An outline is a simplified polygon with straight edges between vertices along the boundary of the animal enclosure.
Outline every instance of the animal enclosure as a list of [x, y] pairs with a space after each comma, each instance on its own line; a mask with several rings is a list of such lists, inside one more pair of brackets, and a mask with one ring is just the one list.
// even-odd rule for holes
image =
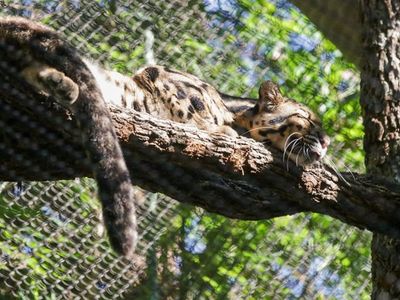
[[[244, 220], [229, 218], [171, 198], [164, 193], [149, 192], [141, 180], [135, 181], [135, 172], [146, 173], [153, 186], [159, 185], [165, 191], [179, 184], [193, 187], [187, 194], [205, 193], [212, 186], [194, 181], [195, 175], [186, 173], [177, 166], [169, 169], [172, 178], [181, 178], [172, 184], [166, 175], [144, 164], [130, 171], [134, 182], [143, 184], [135, 189], [140, 206], [138, 214], [140, 239], [136, 257], [131, 260], [118, 256], [111, 250], [102, 224], [100, 203], [97, 198], [95, 180], [70, 175], [68, 180], [41, 181], [49, 170], [39, 168], [46, 162], [66, 170], [72, 161], [85, 166], [81, 148], [69, 147], [69, 142], [53, 131], [57, 126], [57, 115], [51, 124], [44, 124], [46, 112], [39, 109], [35, 117], [0, 96], [0, 156], [28, 174], [37, 174], [30, 180], [5, 181], [13, 176], [2, 164], [0, 172], [4, 181], [0, 183], [0, 296], [20, 299], [268, 299], [274, 297], [281, 299], [311, 298], [344, 299], [367, 298], [370, 293], [370, 234], [323, 215], [312, 213], [303, 213], [266, 220]], [[235, 96], [256, 98], [260, 82], [269, 79], [279, 83], [285, 94], [306, 104], [321, 115], [325, 128], [333, 141], [327, 160], [339, 170], [363, 171], [362, 130], [359, 104], [359, 74], [355, 67], [344, 59], [339, 50], [321, 34], [299, 10], [287, 1], [200, 1], [156, 1], [91, 1], [87, 0], [57, 1], [0, 0], [0, 15], [19, 15], [41, 22], [63, 34], [68, 41], [85, 56], [110, 69], [129, 75], [147, 64], [155, 63], [194, 74], [224, 93]], [[41, 144], [36, 144], [43, 136], [64, 151], [58, 155]], [[15, 143], [33, 152], [31, 156], [14, 153], [6, 146]], [[7, 119], [19, 121], [19, 128], [8, 126]], [[134, 151], [126, 160], [134, 162], [137, 158]], [[9, 87], [0, 79], [2, 94]], [[216, 180], [213, 185], [227, 184]]]

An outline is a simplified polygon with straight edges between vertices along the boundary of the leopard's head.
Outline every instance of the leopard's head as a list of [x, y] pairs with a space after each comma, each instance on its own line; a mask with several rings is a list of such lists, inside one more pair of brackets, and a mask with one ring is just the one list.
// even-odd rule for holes
[[329, 138], [324, 131], [320, 119], [308, 107], [291, 99], [283, 97], [278, 86], [271, 81], [263, 82], [259, 90], [259, 100], [255, 106], [240, 113], [236, 117], [236, 123], [241, 126], [247, 129], [251, 137], [258, 141], [274, 146], [284, 152], [284, 159], [290, 158], [294, 162], [299, 165], [306, 165], [322, 159], [325, 155], [330, 142]]

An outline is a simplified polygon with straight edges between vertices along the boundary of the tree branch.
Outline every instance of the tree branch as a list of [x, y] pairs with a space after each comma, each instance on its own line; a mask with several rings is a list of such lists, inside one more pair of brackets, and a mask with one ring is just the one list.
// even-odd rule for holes
[[[309, 211], [326, 214], [358, 227], [400, 237], [400, 186], [381, 181], [372, 180], [366, 176], [341, 174], [347, 182], [343, 181], [328, 168], [308, 168], [304, 170], [290, 162], [282, 162], [282, 153], [274, 149], [265, 148], [262, 144], [244, 137], [234, 138], [222, 135], [210, 135], [191, 126], [158, 119], [146, 114], [110, 106], [113, 118], [134, 183], [148, 190], [163, 193], [179, 201], [202, 207], [206, 210], [232, 218], [251, 220], [259, 220]], [[0, 86], [0, 125], [3, 129], [0, 138], [0, 180], [16, 181], [25, 180], [59, 180], [91, 175], [91, 169], [80, 143], [79, 132], [66, 111], [48, 103], [37, 95], [29, 101], [30, 90], [24, 90], [24, 94], [15, 92], [11, 93]]]

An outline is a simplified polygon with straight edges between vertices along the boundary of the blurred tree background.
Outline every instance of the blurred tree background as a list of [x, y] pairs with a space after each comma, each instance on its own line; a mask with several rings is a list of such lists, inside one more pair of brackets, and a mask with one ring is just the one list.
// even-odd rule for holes
[[[370, 298], [370, 235], [329, 217], [317, 214], [300, 214], [267, 221], [239, 221], [208, 213], [200, 209], [179, 204], [162, 195], [139, 191], [143, 196], [141, 219], [142, 232], [140, 250], [148, 256], [148, 280], [133, 291], [130, 286], [133, 274], [129, 270], [129, 262], [116, 256], [111, 252], [98, 224], [99, 205], [95, 197], [95, 188], [92, 180], [82, 179], [71, 182], [43, 183], [0, 183], [0, 292], [6, 297], [22, 299], [94, 298], [159, 299], [365, 299]], [[363, 171], [362, 128], [359, 103], [359, 74], [355, 66], [345, 60], [339, 50], [322, 35], [296, 7], [284, 0], [196, 0], [148, 1], [30, 0], [0, 0], [1, 15], [20, 15], [45, 23], [63, 33], [69, 41], [85, 55], [109, 68], [129, 75], [147, 63], [153, 62], [192, 73], [207, 81], [226, 94], [256, 98], [260, 82], [269, 78], [279, 83], [284, 94], [307, 104], [320, 114], [332, 142], [326, 162], [341, 170]]]

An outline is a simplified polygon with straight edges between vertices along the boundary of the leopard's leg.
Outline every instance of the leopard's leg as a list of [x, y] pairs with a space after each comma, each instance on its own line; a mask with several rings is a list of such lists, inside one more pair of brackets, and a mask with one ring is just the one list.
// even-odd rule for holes
[[210, 132], [214, 134], [224, 134], [233, 137], [237, 137], [238, 135], [238, 133], [231, 127], [227, 125], [223, 125], [219, 126], [216, 125], [210, 128], [211, 129]]
[[34, 63], [23, 70], [22, 74], [26, 81], [37, 89], [39, 92], [48, 96], [53, 96], [59, 104], [68, 107], [74, 103], [77, 99], [79, 95], [79, 86], [62, 72], [55, 69], [46, 65], [38, 63]]

